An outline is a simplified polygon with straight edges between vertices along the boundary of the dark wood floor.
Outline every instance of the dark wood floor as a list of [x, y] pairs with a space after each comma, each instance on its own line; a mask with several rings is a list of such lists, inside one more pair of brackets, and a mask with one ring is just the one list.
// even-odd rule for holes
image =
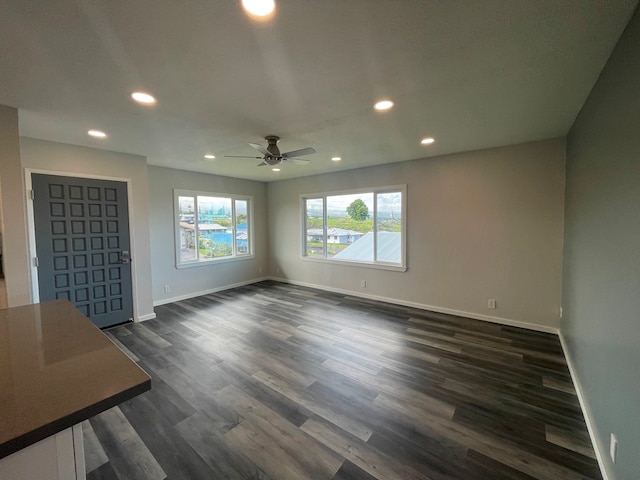
[[88, 479], [283, 479], [365, 479], [521, 479], [601, 479], [598, 468], [558, 339], [553, 335], [386, 304], [274, 282], [264, 282], [155, 308], [158, 319], [114, 328], [108, 334], [153, 377], [153, 390], [84, 422]]

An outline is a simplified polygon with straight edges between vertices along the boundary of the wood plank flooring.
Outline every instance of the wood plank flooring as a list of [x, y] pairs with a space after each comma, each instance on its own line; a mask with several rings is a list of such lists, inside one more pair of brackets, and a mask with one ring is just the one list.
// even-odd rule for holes
[[88, 479], [152, 480], [169, 479], [341, 480], [602, 479], [557, 336], [268, 281], [157, 307], [155, 320], [113, 328], [107, 334], [152, 376], [152, 390], [84, 423]]

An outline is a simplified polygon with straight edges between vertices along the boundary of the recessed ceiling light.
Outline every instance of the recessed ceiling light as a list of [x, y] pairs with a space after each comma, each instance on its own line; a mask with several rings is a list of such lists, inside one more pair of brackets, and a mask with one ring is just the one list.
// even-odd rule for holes
[[151, 105], [156, 103], [156, 99], [151, 95], [147, 93], [143, 92], [134, 92], [131, 94], [131, 98], [137, 102], [143, 104], [147, 105]]
[[97, 138], [106, 138], [107, 136], [105, 132], [98, 130], [93, 129], [86, 132], [91, 136]]
[[429, 145], [434, 143], [435, 141], [435, 139], [431, 137], [426, 137], [421, 140], [421, 144], [425, 145]]
[[271, 171], [277, 172], [281, 171], [281, 169], [276, 167], [271, 169], [273, 170]]
[[205, 153], [204, 158], [209, 159], [214, 159], [216, 158], [215, 155], [210, 154], [206, 154]]
[[341, 161], [341, 157], [337, 156], [335, 156], [330, 159], [335, 162], [340, 161]]
[[375, 109], [379, 111], [385, 111], [390, 109], [394, 106], [394, 102], [393, 102], [389, 100], [384, 100], [377, 102], [374, 106]]
[[275, 7], [275, 0], [242, 0], [242, 4], [244, 9], [249, 13], [256, 16], [260, 17], [264, 17], [270, 15], [274, 11]]

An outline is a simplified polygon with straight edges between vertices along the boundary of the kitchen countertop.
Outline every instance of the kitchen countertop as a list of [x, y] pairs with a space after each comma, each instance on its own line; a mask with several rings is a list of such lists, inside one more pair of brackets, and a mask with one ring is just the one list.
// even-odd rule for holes
[[139, 394], [151, 389], [151, 379], [137, 364], [130, 359], [87, 318], [65, 299], [0, 310], [0, 459], [78, 423]]

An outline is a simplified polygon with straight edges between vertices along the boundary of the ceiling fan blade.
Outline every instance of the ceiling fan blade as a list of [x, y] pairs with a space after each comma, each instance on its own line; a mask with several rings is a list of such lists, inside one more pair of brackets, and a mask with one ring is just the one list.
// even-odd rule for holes
[[261, 145], [253, 143], [249, 143], [250, 146], [255, 149], [261, 153], [266, 156], [270, 156], [273, 154], [270, 152], [265, 148]]
[[263, 157], [249, 156], [244, 156], [230, 155], [226, 155], [223, 157], [230, 158], [247, 158], [256, 159], [260, 159]]
[[282, 155], [283, 157], [288, 158], [306, 155], [317, 153], [315, 149], [311, 147], [307, 147], [302, 149], [301, 149], [284, 153]]
[[310, 160], [300, 159], [294, 158], [286, 159], [286, 160], [293, 163], [297, 165], [308, 165], [310, 162]]
[[257, 165], [257, 166], [261, 167], [259, 166], [268, 166], [269, 164], [267, 162], [263, 161], [263, 162]]

